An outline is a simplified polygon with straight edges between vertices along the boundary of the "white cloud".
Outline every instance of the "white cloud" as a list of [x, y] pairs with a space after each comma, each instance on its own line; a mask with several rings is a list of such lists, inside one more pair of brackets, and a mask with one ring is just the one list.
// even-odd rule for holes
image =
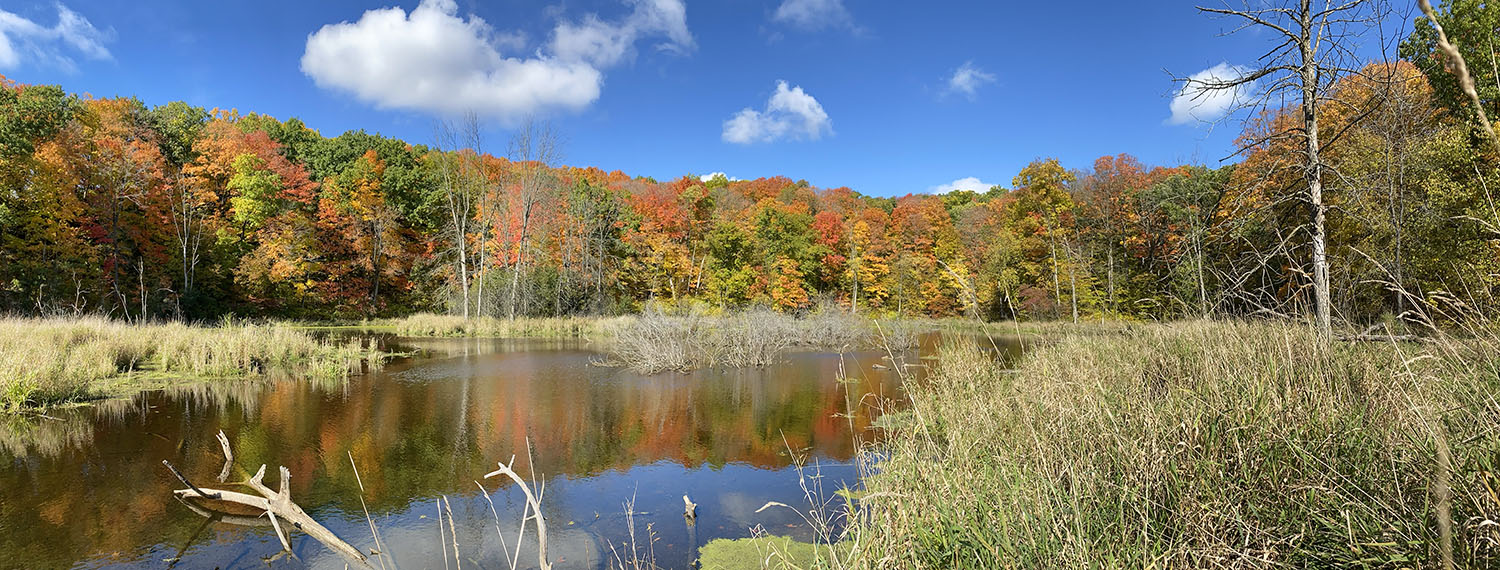
[[700, 181], [705, 183], [722, 176], [727, 181], [732, 182], [739, 181], [740, 179], [728, 176], [725, 172], [715, 172], [699, 176]]
[[694, 48], [695, 43], [686, 25], [685, 5], [682, 0], [629, 0], [635, 10], [621, 23], [606, 22], [589, 13], [580, 23], [563, 22], [556, 27], [550, 46], [553, 54], [565, 61], [585, 61], [599, 67], [612, 66], [632, 55], [635, 42], [645, 35], [664, 35], [667, 39], [655, 46], [660, 50], [684, 54]]
[[663, 51], [688, 52], [696, 46], [687, 28], [683, 0], [626, 0], [633, 11], [619, 22], [607, 22], [590, 13], [578, 22], [560, 21], [544, 48], [531, 55], [504, 55], [504, 51], [521, 49], [527, 40], [519, 33], [498, 33], [479, 16], [459, 17], [455, 0], [424, 0], [409, 14], [397, 7], [367, 10], [358, 21], [326, 25], [308, 37], [300, 68], [320, 87], [345, 91], [377, 107], [454, 114], [471, 110], [484, 116], [511, 122], [526, 114], [585, 108], [600, 97], [604, 69], [633, 57], [635, 43], [644, 38], [665, 36], [656, 48]]
[[928, 193], [941, 194], [957, 190], [964, 190], [983, 193], [996, 185], [980, 181], [977, 177], [964, 177], [951, 182], [931, 187], [928, 189]]
[[55, 66], [71, 73], [75, 68], [72, 58], [65, 54], [64, 46], [90, 59], [106, 60], [112, 57], [103, 44], [111, 39], [111, 34], [97, 29], [85, 18], [58, 2], [58, 23], [52, 27], [46, 27], [14, 13], [0, 9], [0, 69], [16, 68], [26, 58], [33, 59], [36, 63]]
[[1250, 72], [1247, 68], [1223, 63], [1191, 75], [1174, 96], [1170, 104], [1171, 115], [1166, 122], [1175, 125], [1213, 121], [1249, 101], [1256, 91], [1256, 82], [1252, 81], [1235, 87], [1213, 88], [1217, 84], [1235, 80]]
[[841, 0], [784, 0], [773, 14], [773, 20], [780, 23], [787, 24], [810, 31], [815, 31], [827, 28], [855, 28], [852, 16]]
[[977, 96], [979, 88], [986, 84], [996, 82], [996, 76], [975, 66], [971, 60], [958, 67], [948, 79], [944, 92], [946, 93], [961, 94], [972, 100]]
[[778, 81], [775, 93], [770, 98], [764, 111], [747, 108], [741, 110], [723, 124], [722, 138], [726, 143], [749, 144], [787, 139], [800, 140], [817, 140], [826, 133], [832, 134], [831, 120], [819, 102], [799, 86], [789, 87], [787, 81]]

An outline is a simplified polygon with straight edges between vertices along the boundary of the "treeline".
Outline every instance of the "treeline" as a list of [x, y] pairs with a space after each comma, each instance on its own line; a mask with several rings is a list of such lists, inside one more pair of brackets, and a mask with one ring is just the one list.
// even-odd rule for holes
[[[228, 313], [301, 318], [358, 317], [429, 311], [496, 316], [606, 314], [640, 310], [647, 302], [805, 311], [819, 305], [916, 315], [1043, 319], [1112, 315], [1159, 319], [1200, 315], [1303, 314], [1311, 304], [1307, 211], [1296, 139], [1269, 135], [1302, 124], [1296, 108], [1269, 109], [1245, 123], [1241, 162], [1220, 168], [1146, 165], [1127, 155], [1100, 158], [1088, 171], [1070, 171], [1051, 158], [1034, 161], [1014, 177], [1010, 188], [879, 198], [780, 177], [741, 181], [687, 177], [666, 181], [558, 164], [552, 135], [530, 124], [509, 141], [505, 158], [487, 153], [475, 121], [439, 126], [430, 147], [355, 131], [327, 138], [296, 120], [197, 108], [180, 102], [149, 108], [136, 99], [76, 97], [57, 87], [5, 83], [0, 91], [0, 311], [12, 313], [101, 313], [129, 319], [207, 319]], [[1420, 25], [1402, 49], [1409, 62], [1374, 64], [1332, 85], [1321, 119], [1330, 275], [1335, 314], [1352, 322], [1370, 322], [1419, 307], [1490, 311], [1500, 275], [1497, 157], [1484, 143], [1457, 88], [1432, 49], [1431, 30]], [[1480, 83], [1493, 96], [1494, 72], [1476, 65]]]

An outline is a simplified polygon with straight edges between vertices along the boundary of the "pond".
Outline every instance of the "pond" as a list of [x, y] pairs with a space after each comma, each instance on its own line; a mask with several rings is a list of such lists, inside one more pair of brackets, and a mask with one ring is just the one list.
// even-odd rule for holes
[[[432, 567], [457, 544], [465, 568], [508, 568], [505, 551], [513, 549], [525, 499], [517, 485], [482, 476], [513, 457], [516, 471], [543, 483], [549, 554], [559, 568], [598, 568], [618, 559], [651, 557], [662, 568], [688, 567], [700, 546], [711, 539], [749, 537], [753, 528], [810, 541], [813, 532], [796, 513], [779, 507], [756, 512], [770, 500], [808, 508], [793, 457], [805, 459], [805, 475], [818, 474], [827, 498], [842, 485], [856, 485], [856, 440], [872, 441], [877, 401], [901, 402], [901, 376], [920, 378], [934, 341], [903, 357], [910, 366], [892, 366], [882, 353], [793, 353], [766, 369], [717, 369], [644, 376], [597, 364], [602, 356], [581, 342], [385, 338], [383, 343], [419, 353], [342, 382], [323, 384], [293, 379], [208, 383], [155, 392], [81, 408], [0, 419], [0, 552], [0, 567], [344, 568], [344, 559], [305, 534], [292, 532], [293, 557], [275, 557], [282, 548], [266, 519], [226, 521], [202, 517], [170, 493], [181, 486], [161, 463], [168, 459], [199, 486], [238, 489], [215, 481], [224, 462], [215, 434], [222, 429], [232, 444], [238, 467], [250, 470], [268, 464], [267, 485], [278, 488], [277, 465], [291, 469], [291, 497], [315, 519], [366, 553], [375, 547], [365, 509], [378, 529], [388, 560], [403, 568]], [[520, 567], [536, 566], [534, 527], [527, 527]], [[456, 536], [439, 528], [440, 504], [451, 511]], [[683, 494], [699, 504], [694, 525], [683, 518]]]

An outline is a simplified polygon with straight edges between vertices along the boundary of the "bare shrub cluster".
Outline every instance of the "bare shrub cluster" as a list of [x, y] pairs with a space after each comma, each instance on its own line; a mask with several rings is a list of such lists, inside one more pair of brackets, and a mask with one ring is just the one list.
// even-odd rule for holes
[[671, 370], [683, 371], [714, 366], [747, 367], [764, 367], [774, 363], [785, 353], [794, 349], [821, 350], [850, 350], [877, 345], [879, 337], [870, 321], [864, 318], [833, 312], [817, 312], [802, 318], [762, 309], [753, 309], [741, 312], [714, 316], [698, 314], [671, 315], [652, 309], [636, 317], [619, 321], [610, 326], [606, 349], [616, 362], [643, 373]]

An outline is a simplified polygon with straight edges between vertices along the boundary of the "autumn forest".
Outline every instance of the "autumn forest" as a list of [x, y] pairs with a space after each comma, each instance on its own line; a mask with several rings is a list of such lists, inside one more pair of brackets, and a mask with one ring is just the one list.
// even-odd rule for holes
[[[210, 2], [178, 6], [184, 29], [128, 2], [71, 8], [0, 7], [0, 207], [0, 567], [424, 567], [595, 568], [1484, 568], [1500, 566], [1500, 298], [1500, 50], [1500, 4], [1478, 0], [1257, 0], [1191, 9], [1148, 3], [937, 3], [914, 10], [832, 0], [693, 3], [676, 0], [600, 0], [585, 7], [418, 0], [364, 9], [315, 2], [227, 32], [221, 22], [243, 10]], [[1012, 50], [965, 25], [1065, 11], [1082, 39], [1045, 54], [1016, 29]], [[1142, 79], [1140, 63], [1198, 66], [1198, 73]], [[677, 169], [687, 164], [779, 175], [749, 179]], [[1190, 144], [1225, 156], [1156, 161]], [[1084, 69], [1103, 50], [1120, 50], [1118, 69]], [[1155, 81], [1172, 89], [1147, 107], [1139, 94]], [[90, 95], [99, 86], [135, 86], [136, 94]], [[906, 183], [975, 174], [923, 190]], [[212, 108], [219, 96], [260, 108]]]
[[[227, 314], [297, 318], [393, 316], [421, 311], [504, 316], [602, 315], [640, 311], [645, 306], [767, 307], [797, 314], [821, 306], [906, 315], [1075, 320], [1102, 316], [1160, 320], [1205, 315], [1296, 315], [1311, 310], [1310, 250], [1298, 142], [1270, 135], [1301, 119], [1295, 107], [1269, 107], [1244, 125], [1239, 159], [1219, 166], [1143, 164], [1128, 154], [1101, 157], [1085, 170], [1068, 169], [1054, 159], [1037, 159], [1014, 176], [1009, 187], [880, 198], [780, 177], [741, 180], [688, 176], [664, 181], [560, 163], [557, 137], [545, 123], [529, 123], [509, 141], [485, 141], [473, 119], [439, 123], [430, 141], [401, 141], [356, 130], [328, 138], [295, 119], [199, 108], [179, 102], [149, 107], [130, 97], [100, 98], [7, 81], [0, 93], [0, 178], [0, 311], [25, 314], [100, 313], [120, 318], [208, 320]], [[1371, 64], [1333, 84], [1318, 127], [1325, 143], [1328, 250], [1333, 312], [1347, 322], [1364, 323], [1403, 313], [1410, 303], [1458, 303], [1489, 312], [1500, 271], [1491, 186], [1500, 186], [1497, 158], [1468, 119], [1472, 114], [1421, 28], [1403, 46], [1407, 61]], [[1482, 65], [1479, 84], [1495, 85]]]

